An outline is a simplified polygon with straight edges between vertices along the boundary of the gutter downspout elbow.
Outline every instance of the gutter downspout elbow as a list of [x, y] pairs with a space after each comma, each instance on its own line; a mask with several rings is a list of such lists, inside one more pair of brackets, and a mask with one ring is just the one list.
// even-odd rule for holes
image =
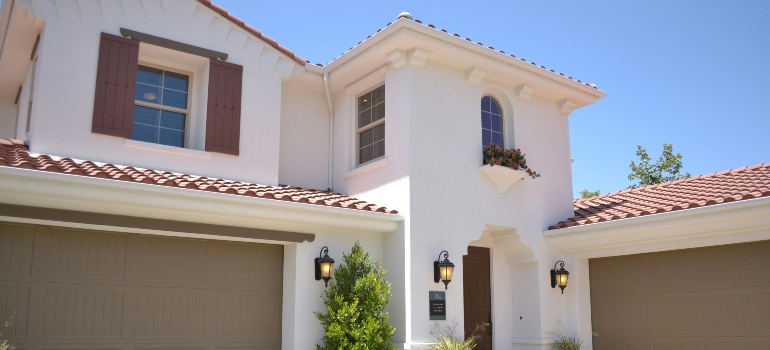
[[328, 154], [329, 152], [328, 161], [328, 191], [333, 191], [333, 150], [334, 122], [333, 118], [334, 116], [331, 97], [330, 95], [328, 83], [328, 72], [324, 72], [324, 85], [329, 115], [329, 147]]

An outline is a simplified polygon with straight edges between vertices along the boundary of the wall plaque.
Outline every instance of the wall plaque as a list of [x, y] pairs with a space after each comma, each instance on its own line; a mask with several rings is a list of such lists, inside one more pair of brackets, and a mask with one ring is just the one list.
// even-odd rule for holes
[[430, 320], [446, 320], [446, 299], [444, 291], [429, 291], [429, 309]]

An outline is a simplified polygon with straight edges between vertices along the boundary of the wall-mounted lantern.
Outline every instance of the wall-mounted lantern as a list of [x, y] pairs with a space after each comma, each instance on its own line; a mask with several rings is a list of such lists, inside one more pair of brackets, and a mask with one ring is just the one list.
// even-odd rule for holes
[[[434, 283], [444, 282], [446, 291], [448, 288], [448, 283], [451, 282], [454, 266], [452, 262], [448, 260], [448, 251], [442, 251], [439, 255], [438, 261], [434, 261]], [[444, 260], [442, 262], [441, 257], [443, 253]]]
[[315, 258], [315, 280], [319, 280], [323, 279], [325, 283], [325, 287], [328, 287], [328, 282], [331, 278], [333, 270], [334, 260], [328, 256], [328, 249], [325, 245], [321, 250], [319, 254], [319, 258]]
[[[564, 262], [560, 260], [555, 264], [554, 269], [550, 270], [551, 278], [551, 284], [552, 288], [556, 288], [558, 286], [561, 290], [562, 294], [567, 285], [569, 273], [568, 271], [564, 269]], [[557, 270], [557, 266], [561, 267]]]

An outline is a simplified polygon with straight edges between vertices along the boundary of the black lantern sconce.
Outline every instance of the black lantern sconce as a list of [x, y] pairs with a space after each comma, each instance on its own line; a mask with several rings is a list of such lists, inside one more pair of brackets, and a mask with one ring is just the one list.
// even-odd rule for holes
[[334, 260], [328, 256], [328, 249], [325, 245], [321, 250], [319, 254], [319, 258], [315, 258], [315, 280], [319, 280], [323, 279], [325, 283], [325, 287], [328, 287], [328, 282], [331, 278], [333, 270]]
[[[561, 290], [562, 294], [567, 285], [569, 273], [568, 271], [564, 269], [564, 262], [560, 260], [555, 264], [554, 269], [550, 270], [551, 278], [551, 284], [552, 288], [556, 288], [558, 286]], [[557, 270], [557, 266], [561, 267]]]
[[[453, 272], [454, 268], [454, 264], [448, 260], [448, 251], [442, 251], [439, 255], [438, 261], [434, 261], [434, 283], [444, 282], [446, 291], [448, 288], [448, 283], [451, 282]], [[443, 253], [444, 260], [442, 261], [440, 260]]]

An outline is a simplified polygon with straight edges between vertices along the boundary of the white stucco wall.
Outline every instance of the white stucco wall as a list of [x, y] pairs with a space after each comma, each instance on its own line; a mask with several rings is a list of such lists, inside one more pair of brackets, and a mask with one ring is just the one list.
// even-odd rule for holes
[[283, 81], [281, 92], [280, 148], [279, 183], [295, 186], [323, 190], [328, 189], [329, 116], [322, 75], [308, 71]]
[[[35, 92], [35, 105], [30, 134], [31, 151], [83, 159], [274, 185], [278, 184], [282, 78], [290, 76], [300, 65], [197, 2], [188, 0], [114, 1], [38, 1], [18, 0], [17, 3], [47, 22], [41, 41], [38, 68], [38, 86]], [[125, 139], [91, 133], [94, 91], [100, 32], [119, 35], [120, 27], [131, 29], [196, 46], [227, 53], [229, 62], [244, 66], [240, 150], [240, 156], [213, 153], [210, 160], [126, 147]], [[191, 56], [189, 60], [174, 58], [167, 63], [172, 67], [192, 72], [190, 125], [194, 130], [205, 118], [206, 80], [207, 66], [206, 59], [180, 53], [180, 57]], [[200, 127], [189, 133], [191, 149], [203, 149], [203, 131]], [[140, 46], [140, 64], [149, 60], [147, 44]]]

